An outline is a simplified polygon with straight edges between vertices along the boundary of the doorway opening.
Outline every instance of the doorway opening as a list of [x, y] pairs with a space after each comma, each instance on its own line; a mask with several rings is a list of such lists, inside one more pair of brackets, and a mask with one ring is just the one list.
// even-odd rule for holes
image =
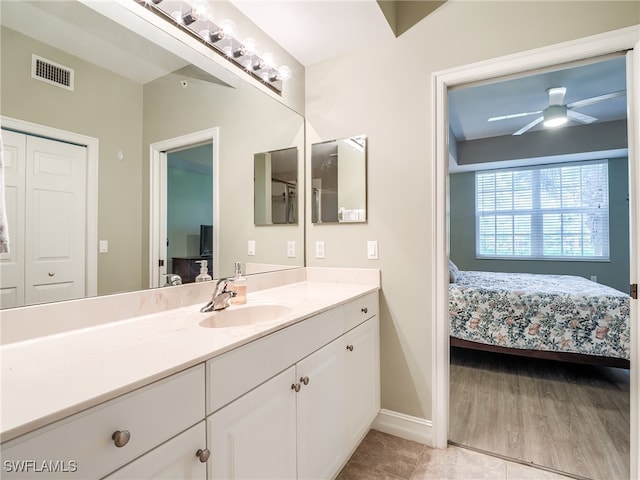
[[180, 283], [191, 283], [200, 271], [202, 260], [206, 261], [209, 274], [214, 278], [219, 277], [218, 152], [218, 129], [214, 128], [154, 143], [150, 146], [151, 154], [150, 271], [150, 286], [155, 287], [175, 284], [175, 275], [180, 276]]
[[[449, 283], [448, 266], [448, 216], [447, 193], [448, 163], [450, 154], [448, 140], [448, 94], [449, 88], [474, 82], [490, 80], [507, 75], [520, 75], [525, 72], [544, 67], [551, 67], [637, 47], [637, 37], [630, 28], [613, 32], [520, 54], [438, 73], [434, 77], [436, 107], [434, 117], [434, 136], [435, 140], [434, 185], [436, 212], [435, 220], [437, 263], [433, 273], [433, 281], [436, 288], [433, 310], [434, 323], [433, 368], [434, 387], [432, 416], [433, 420], [433, 445], [442, 448], [446, 447], [449, 434], [450, 399], [449, 394], [449, 333], [448, 288]], [[628, 127], [629, 145], [630, 194], [631, 220], [630, 231], [631, 235], [630, 276], [633, 284], [637, 281], [638, 267], [635, 257], [636, 226], [637, 190], [638, 137], [636, 112], [637, 100], [632, 87], [637, 81], [637, 50], [627, 53], [628, 76], [627, 80], [629, 112]], [[637, 332], [632, 328], [631, 357], [631, 449], [631, 477], [637, 473], [637, 419], [634, 412], [637, 408], [637, 386], [634, 360], [637, 359], [636, 343], [633, 339]], [[634, 325], [634, 320], [637, 316], [637, 301], [631, 301], [630, 325]]]

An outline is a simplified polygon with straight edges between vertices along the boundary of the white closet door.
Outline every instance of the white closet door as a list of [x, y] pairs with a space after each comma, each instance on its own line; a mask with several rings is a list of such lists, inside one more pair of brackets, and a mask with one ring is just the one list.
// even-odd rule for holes
[[24, 272], [24, 250], [25, 186], [25, 173], [26, 139], [25, 135], [9, 131], [3, 130], [2, 135], [5, 184], [5, 203], [9, 228], [10, 252], [0, 254], [0, 308], [8, 308], [23, 305], [25, 298], [24, 283], [25, 279]]
[[26, 209], [27, 219], [25, 227], [25, 303], [30, 304], [78, 298], [85, 296], [86, 230], [86, 148], [61, 142], [31, 136], [27, 138], [26, 161]]

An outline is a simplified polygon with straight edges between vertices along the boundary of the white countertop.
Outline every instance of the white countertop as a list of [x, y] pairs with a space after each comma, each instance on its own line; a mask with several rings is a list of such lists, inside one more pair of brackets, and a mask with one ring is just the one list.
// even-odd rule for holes
[[192, 366], [304, 319], [378, 289], [369, 284], [330, 283], [305, 281], [280, 287], [257, 291], [248, 295], [248, 304], [276, 303], [291, 307], [291, 313], [279, 320], [253, 325], [228, 328], [205, 328], [198, 325], [208, 314], [201, 313], [199, 304], [100, 325], [8, 344], [0, 347], [2, 386], [1, 392], [0, 441], [6, 441]]

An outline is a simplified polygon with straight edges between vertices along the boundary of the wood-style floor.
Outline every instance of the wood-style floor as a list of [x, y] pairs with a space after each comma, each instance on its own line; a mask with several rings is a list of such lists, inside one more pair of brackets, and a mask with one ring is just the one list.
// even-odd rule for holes
[[629, 370], [573, 364], [452, 348], [450, 376], [450, 409], [449, 440], [458, 444], [594, 480], [629, 479], [630, 421]]

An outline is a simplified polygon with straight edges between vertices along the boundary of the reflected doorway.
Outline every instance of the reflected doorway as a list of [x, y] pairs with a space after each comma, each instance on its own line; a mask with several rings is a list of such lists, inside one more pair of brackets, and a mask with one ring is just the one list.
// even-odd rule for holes
[[212, 272], [213, 229], [213, 145], [209, 142], [202, 145], [192, 146], [167, 152], [167, 198], [166, 207], [167, 229], [166, 255], [167, 263], [167, 276], [179, 275], [181, 283], [193, 283], [201, 268], [206, 265], [210, 276]]
[[150, 279], [151, 287], [165, 286], [175, 282], [168, 276], [177, 272], [188, 283], [199, 273], [200, 267], [199, 261], [206, 260], [209, 274], [214, 278], [219, 277], [219, 266], [218, 161], [218, 128], [213, 128], [151, 144], [151, 148]]

